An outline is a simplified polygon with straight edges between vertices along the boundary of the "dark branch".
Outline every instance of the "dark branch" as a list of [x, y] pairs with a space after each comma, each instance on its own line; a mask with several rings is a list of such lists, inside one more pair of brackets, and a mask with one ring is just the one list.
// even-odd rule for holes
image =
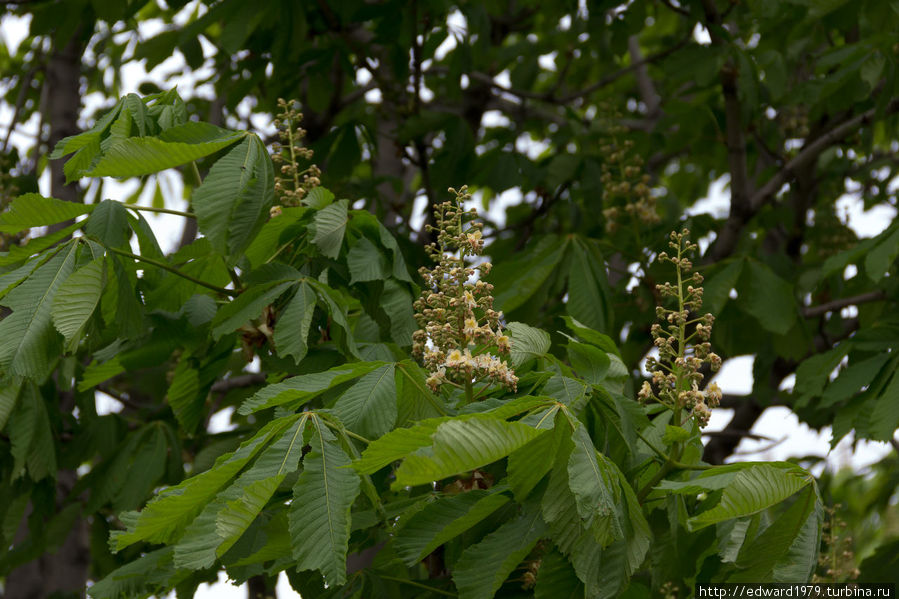
[[884, 300], [886, 296], [882, 290], [874, 291], [846, 298], [841, 298], [815, 306], [811, 306], [803, 309], [803, 316], [807, 318], [812, 318], [826, 314], [828, 312], [841, 309], [848, 306]]
[[213, 384], [210, 390], [212, 394], [219, 394], [223, 395], [234, 389], [250, 387], [264, 384], [267, 376], [263, 373], [248, 373], [221, 380]]

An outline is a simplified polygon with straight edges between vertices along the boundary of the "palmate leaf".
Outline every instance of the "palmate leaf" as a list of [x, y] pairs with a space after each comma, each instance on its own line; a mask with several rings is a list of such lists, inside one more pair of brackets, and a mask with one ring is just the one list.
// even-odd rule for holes
[[385, 365], [385, 362], [362, 362], [341, 365], [322, 372], [293, 377], [279, 383], [266, 386], [243, 403], [238, 412], [242, 414], [249, 414], [253, 412], [293, 402], [298, 405], [305, 403], [324, 391], [342, 383], [355, 379]]
[[471, 418], [466, 420], [450, 420], [439, 425], [433, 437], [433, 444], [418, 450], [407, 457], [396, 472], [396, 480], [392, 486], [398, 488], [428, 483], [471, 470], [489, 464], [506, 456], [547, 431], [535, 429], [525, 424], [490, 418]]
[[350, 249], [346, 258], [351, 277], [350, 283], [387, 279], [389, 273], [389, 268], [386, 257], [382, 254], [374, 244], [365, 237], [361, 237]]
[[407, 565], [411, 566], [420, 561], [438, 547], [461, 534], [486, 518], [508, 502], [509, 498], [504, 494], [475, 489], [465, 493], [437, 498], [411, 517], [403, 526], [395, 537], [394, 546], [398, 554]]
[[80, 243], [76, 240], [72, 240], [60, 248], [57, 253], [19, 285], [10, 291], [1, 304], [12, 309], [12, 313], [0, 321], [0, 369], [12, 374], [40, 379], [47, 375], [52, 362], [59, 353], [59, 335], [51, 324], [51, 313], [53, 302], [59, 288], [74, 270]]
[[446, 422], [447, 418], [435, 418], [419, 422], [408, 428], [395, 429], [368, 445], [360, 459], [354, 462], [354, 468], [362, 474], [371, 474], [388, 465], [423, 447], [430, 445], [434, 434], [441, 423]]
[[779, 467], [774, 464], [761, 464], [740, 470], [724, 488], [721, 499], [714, 507], [691, 518], [687, 521], [688, 528], [694, 531], [725, 520], [754, 514], [783, 501], [814, 481], [813, 477], [807, 472], [795, 465], [786, 465]]
[[507, 467], [508, 483], [518, 501], [522, 502], [552, 468], [556, 453], [557, 445], [557, 435], [543, 435], [510, 454]]
[[238, 260], [268, 218], [274, 195], [274, 175], [272, 163], [262, 142], [257, 136], [251, 134], [215, 163], [204, 181], [193, 193], [192, 202], [196, 213], [199, 230], [208, 238], [216, 250], [228, 256], [232, 265]]
[[304, 443], [303, 436], [308, 418], [306, 414], [282, 417], [280, 429], [256, 460], [230, 485], [218, 493], [187, 528], [175, 548], [175, 563], [177, 567], [196, 569], [208, 568], [236, 542], [261, 511], [285, 477], [298, 469]]
[[27, 381], [23, 386], [17, 406], [10, 416], [7, 431], [9, 435], [11, 448], [10, 452], [14, 460], [12, 475], [13, 481], [27, 471], [32, 480], [37, 481], [49, 476], [55, 478], [57, 470], [56, 451], [49, 418], [44, 400], [35, 384]]
[[127, 524], [127, 530], [114, 532], [109, 541], [116, 552], [139, 541], [154, 543], [172, 543], [182, 535], [186, 526], [193, 521], [214, 496], [265, 447], [273, 437], [290, 425], [291, 419], [280, 419], [268, 423], [252, 438], [242, 443], [238, 449], [218, 458], [212, 468], [163, 491], [140, 512], [129, 512], [122, 515], [123, 522]]
[[110, 200], [102, 200], [92, 212], [85, 227], [85, 234], [98, 241], [107, 247], [120, 247], [126, 244], [131, 233], [127, 210], [122, 203]]
[[103, 280], [105, 260], [101, 257], [94, 260], [79, 269], [69, 276], [61, 286], [54, 299], [51, 311], [51, 317], [56, 328], [66, 339], [68, 351], [72, 351], [76, 347], [82, 330], [96, 309], [103, 291]]
[[198, 122], [189, 122], [164, 130], [156, 137], [130, 137], [119, 140], [103, 151], [99, 159], [84, 175], [94, 177], [106, 176], [119, 177], [137, 177], [165, 170], [208, 156], [245, 138], [249, 134], [225, 130], [208, 123]]
[[312, 450], [303, 458], [304, 468], [293, 489], [293, 498], [289, 510], [289, 526], [292, 539], [292, 554], [297, 563], [297, 570], [319, 570], [329, 585], [343, 585], [346, 581], [346, 557], [351, 525], [350, 510], [360, 489], [359, 476], [349, 467], [350, 459], [327, 428], [317, 417], [313, 417], [314, 430], [309, 441]]
[[192, 435], [201, 419], [205, 397], [200, 397], [200, 383], [198, 370], [192, 367], [189, 356], [184, 355], [179, 361], [173, 373], [172, 380], [166, 395], [167, 400], [183, 430]]
[[365, 375], [339, 398], [334, 407], [334, 412], [347, 428], [370, 439], [375, 439], [387, 432], [395, 425], [397, 414], [397, 406], [394, 364], [387, 364]]
[[16, 405], [21, 387], [21, 379], [9, 379], [5, 378], [0, 380], [0, 431], [3, 431], [9, 417]]
[[492, 597], [509, 575], [528, 554], [545, 532], [546, 528], [538, 506], [523, 511], [517, 518], [505, 523], [478, 543], [467, 547], [454, 566], [453, 577], [461, 599], [488, 599]]
[[65, 221], [90, 212], [95, 208], [93, 206], [44, 197], [36, 193], [28, 193], [16, 197], [5, 212], [0, 213], [0, 232], [7, 233], [17, 233], [33, 227], [50, 225]]

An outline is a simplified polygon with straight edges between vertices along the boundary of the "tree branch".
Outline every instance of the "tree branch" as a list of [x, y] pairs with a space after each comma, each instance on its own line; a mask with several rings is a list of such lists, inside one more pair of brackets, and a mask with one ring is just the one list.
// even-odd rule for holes
[[877, 290], [854, 296], [833, 300], [820, 305], [807, 307], [803, 309], [802, 313], [805, 318], [812, 318], [823, 315], [829, 312], [841, 309], [848, 306], [884, 300], [887, 296], [882, 290]]
[[266, 382], [267, 375], [263, 373], [247, 373], [224, 379], [218, 381], [213, 384], [210, 389], [210, 393], [223, 395], [234, 389], [250, 387], [263, 384]]
[[[788, 162], [767, 182], [749, 197], [747, 211], [741, 215], [731, 214], [703, 261], [707, 264], [719, 261], [732, 253], [739, 239], [743, 226], [769, 201], [774, 198], [783, 185], [794, 178], [799, 170], [813, 161], [826, 149], [835, 144], [857, 129], [872, 122], [878, 112], [878, 108], [873, 108], [834, 127], [803, 147], [794, 158]], [[883, 114], [891, 114], [899, 110], [899, 99], [892, 99]]]

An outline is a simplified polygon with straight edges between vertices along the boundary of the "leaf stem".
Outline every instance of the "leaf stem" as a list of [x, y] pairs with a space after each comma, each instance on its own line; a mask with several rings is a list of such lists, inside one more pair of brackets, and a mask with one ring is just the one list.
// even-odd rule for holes
[[405, 584], [423, 589], [439, 594], [450, 597], [459, 597], [456, 594], [429, 586], [409, 579], [405, 579], [379, 574], [378, 575], [380, 578]]
[[170, 214], [187, 218], [197, 218], [194, 213], [175, 210], [164, 208], [160, 208], [147, 206], [131, 205], [125, 204], [125, 207], [136, 211], [145, 211], [149, 212]]
[[155, 266], [201, 286], [225, 295], [235, 296], [239, 295], [239, 291], [219, 287], [196, 278], [183, 272], [168, 264], [149, 258], [137, 255], [126, 251], [111, 247], [106, 247], [107, 251], [115, 253], [125, 257]]

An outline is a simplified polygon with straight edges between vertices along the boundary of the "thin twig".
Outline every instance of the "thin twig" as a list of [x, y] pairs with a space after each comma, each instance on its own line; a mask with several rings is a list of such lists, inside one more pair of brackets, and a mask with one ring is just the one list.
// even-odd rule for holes
[[233, 296], [239, 295], [241, 291], [222, 288], [201, 280], [185, 273], [170, 265], [156, 260], [111, 247], [106, 247], [107, 250], [125, 257], [155, 266], [201, 286], [222, 294]]

